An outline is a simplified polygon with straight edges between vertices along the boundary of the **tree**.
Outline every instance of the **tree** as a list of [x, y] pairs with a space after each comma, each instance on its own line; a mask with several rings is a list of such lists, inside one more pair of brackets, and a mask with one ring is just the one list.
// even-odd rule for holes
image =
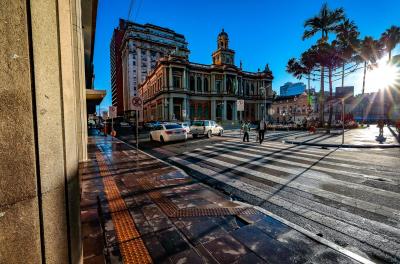
[[[320, 41], [323, 42], [327, 42], [329, 33], [336, 32], [339, 24], [344, 20], [344, 10], [341, 8], [331, 10], [325, 2], [317, 15], [313, 17], [306, 20], [304, 24], [305, 29], [303, 36], [303, 40], [310, 38], [320, 32], [321, 36]], [[320, 121], [324, 123], [324, 77], [325, 73], [324, 66], [321, 65], [321, 79], [320, 102], [319, 100], [320, 106]]]
[[308, 91], [310, 91], [310, 86], [311, 74], [315, 68], [316, 64], [314, 55], [309, 51], [305, 51], [307, 52], [303, 52], [301, 56], [300, 61], [294, 58], [291, 58], [288, 62], [286, 69], [287, 72], [292, 74], [295, 78], [300, 79], [305, 76], [307, 76], [306, 77], [308, 81]]
[[[355, 58], [357, 62], [362, 63], [364, 64], [363, 69], [363, 82], [362, 89], [361, 102], [365, 101], [363, 99], [365, 91], [365, 82], [366, 78], [367, 70], [373, 68], [382, 55], [382, 46], [380, 42], [376, 40], [369, 36], [366, 36], [361, 42], [358, 51], [358, 53]], [[362, 120], [364, 120], [364, 106], [362, 106]]]
[[342, 60], [342, 70], [341, 74], [342, 76], [342, 80], [341, 85], [344, 86], [345, 68], [346, 64], [353, 61], [353, 58], [357, 51], [359, 43], [358, 37], [359, 35], [358, 29], [354, 22], [349, 20], [350, 19], [346, 19], [337, 27], [336, 31], [337, 35], [336, 34], [336, 39], [333, 43], [338, 49], [338, 51]]
[[380, 42], [376, 40], [369, 36], [366, 36], [361, 42], [356, 56], [355, 59], [356, 61], [364, 64], [363, 68], [364, 68], [363, 78], [362, 93], [363, 95], [365, 92], [365, 83], [367, 71], [368, 68], [371, 68], [376, 65], [377, 62], [382, 55], [382, 47]]
[[392, 50], [396, 47], [397, 44], [400, 44], [400, 27], [394, 26], [392, 26], [384, 32], [381, 36], [380, 42], [384, 47], [388, 53], [389, 57], [389, 62], [391, 59], [391, 54]]

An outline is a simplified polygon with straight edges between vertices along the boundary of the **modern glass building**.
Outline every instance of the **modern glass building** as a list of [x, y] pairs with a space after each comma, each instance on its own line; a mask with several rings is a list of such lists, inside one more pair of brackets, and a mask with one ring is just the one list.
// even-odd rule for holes
[[296, 83], [288, 82], [281, 86], [280, 89], [280, 96], [290, 96], [299, 95], [305, 92], [306, 90], [306, 86], [304, 83], [300, 82]]

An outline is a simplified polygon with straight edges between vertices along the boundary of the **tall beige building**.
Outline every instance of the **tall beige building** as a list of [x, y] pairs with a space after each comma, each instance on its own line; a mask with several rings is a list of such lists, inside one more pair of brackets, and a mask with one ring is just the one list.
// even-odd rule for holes
[[123, 78], [122, 83], [122, 90], [117, 88], [116, 88], [114, 93], [123, 92], [123, 107], [124, 111], [129, 113], [130, 109], [130, 98], [137, 95], [137, 89], [139, 84], [144, 81], [149, 73], [154, 69], [159, 58], [169, 54], [178, 48], [180, 50], [185, 53], [186, 58], [190, 52], [187, 48], [187, 43], [183, 35], [177, 33], [170, 29], [150, 24], [141, 24], [125, 21], [125, 31], [120, 49], [122, 66], [122, 74]]

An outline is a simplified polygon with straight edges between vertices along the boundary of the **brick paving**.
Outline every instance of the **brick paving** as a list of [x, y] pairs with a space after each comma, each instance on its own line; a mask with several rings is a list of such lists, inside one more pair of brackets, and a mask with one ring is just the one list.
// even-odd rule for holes
[[112, 263], [322, 263], [356, 263], [355, 261], [297, 231], [269, 216], [263, 214], [255, 209], [233, 201], [175, 168], [141, 152], [138, 152], [122, 142], [105, 137], [91, 136], [89, 140], [89, 152], [90, 160], [81, 166], [82, 195], [81, 212], [84, 253], [84, 263], [102, 263], [106, 261]]

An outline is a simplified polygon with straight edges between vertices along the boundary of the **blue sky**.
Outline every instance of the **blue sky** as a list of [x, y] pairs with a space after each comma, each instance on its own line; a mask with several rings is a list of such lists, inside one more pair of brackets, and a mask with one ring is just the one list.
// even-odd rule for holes
[[[149, 23], [170, 28], [179, 33], [184, 34], [189, 44], [190, 61], [207, 64], [211, 64], [211, 53], [216, 49], [216, 37], [223, 27], [229, 35], [230, 47], [236, 51], [235, 62], [237, 66], [242, 59], [244, 69], [250, 71], [256, 71], [264, 68], [267, 62], [274, 74], [273, 89], [279, 92], [279, 87], [288, 81], [298, 81], [285, 71], [287, 61], [292, 57], [297, 57], [315, 42], [317, 38], [302, 41], [301, 37], [304, 31], [303, 24], [306, 19], [316, 14], [325, 1], [331, 8], [344, 7], [347, 16], [357, 24], [361, 33], [361, 37], [368, 35], [378, 38], [382, 32], [392, 25], [400, 26], [400, 0], [338, 0], [334, 1], [306, 0], [258, 0], [204, 0], [200, 1], [174, 0], [133, 0], [133, 5], [129, 19], [139, 23]], [[107, 89], [107, 95], [101, 106], [103, 108], [111, 104], [110, 75], [110, 55], [109, 46], [113, 30], [118, 24], [119, 18], [128, 18], [130, 0], [122, 1], [99, 0], [97, 19], [94, 60], [96, 89]], [[354, 85], [357, 93], [362, 89], [361, 73], [356, 73], [346, 79], [345, 85]], [[399, 45], [393, 53], [398, 55], [400, 51]], [[367, 91], [372, 91], [374, 87], [369, 87], [367, 78]], [[315, 82], [315, 86], [319, 91], [319, 85]], [[334, 86], [341, 84], [337, 82]]]

